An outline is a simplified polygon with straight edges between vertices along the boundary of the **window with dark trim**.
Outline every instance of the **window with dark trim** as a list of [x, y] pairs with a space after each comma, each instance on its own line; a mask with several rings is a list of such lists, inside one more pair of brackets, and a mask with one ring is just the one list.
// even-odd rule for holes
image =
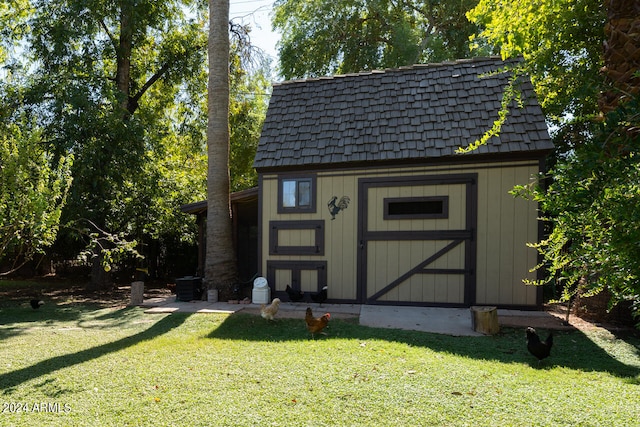
[[387, 198], [384, 199], [384, 219], [437, 219], [448, 218], [448, 196], [434, 196], [432, 197]]
[[316, 207], [315, 194], [316, 180], [315, 176], [295, 176], [293, 177], [279, 177], [278, 182], [278, 213], [300, 212], [311, 213], [316, 213]]
[[[269, 221], [269, 255], [310, 255], [319, 256], [324, 255], [325, 251], [324, 232], [324, 220], [311, 220], [307, 221]], [[279, 243], [279, 232], [284, 230], [293, 231], [298, 231], [309, 230], [313, 233], [312, 241], [308, 245], [292, 246], [284, 246]]]

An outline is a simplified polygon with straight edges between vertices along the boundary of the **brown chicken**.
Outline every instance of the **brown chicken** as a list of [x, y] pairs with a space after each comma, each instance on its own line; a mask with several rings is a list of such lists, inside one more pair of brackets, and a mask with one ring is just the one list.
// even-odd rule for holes
[[281, 302], [279, 298], [274, 298], [271, 304], [267, 305], [262, 304], [261, 309], [261, 316], [266, 319], [269, 320], [273, 320], [275, 315], [277, 314], [280, 302]]
[[315, 333], [320, 333], [326, 335], [326, 333], [322, 332], [327, 325], [331, 317], [330, 313], [326, 313], [316, 319], [313, 315], [312, 310], [309, 306], [306, 310], [305, 320], [307, 327], [313, 338], [315, 338]]

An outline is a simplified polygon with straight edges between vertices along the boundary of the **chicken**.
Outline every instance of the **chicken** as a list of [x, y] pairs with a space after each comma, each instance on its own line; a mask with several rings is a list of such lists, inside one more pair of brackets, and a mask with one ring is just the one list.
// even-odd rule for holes
[[30, 304], [33, 309], [37, 309], [41, 307], [40, 306], [44, 305], [44, 302], [40, 300], [36, 299], [32, 299], [31, 301], [30, 299]]
[[327, 326], [331, 316], [330, 313], [326, 313], [320, 317], [316, 319], [313, 315], [312, 310], [309, 306], [306, 310], [305, 320], [307, 327], [313, 338], [315, 337], [315, 333], [321, 333], [325, 335], [327, 334], [321, 331]]
[[265, 304], [262, 304], [261, 309], [261, 316], [266, 319], [269, 320], [273, 320], [278, 311], [279, 305], [281, 301], [279, 298], [274, 298], [271, 304], [265, 306]]
[[311, 295], [311, 299], [315, 302], [321, 304], [327, 300], [328, 294], [328, 287], [324, 286], [320, 292]]
[[347, 196], [342, 196], [338, 202], [338, 196], [333, 196], [327, 205], [330, 213], [332, 217], [332, 220], [335, 220], [337, 214], [342, 210], [346, 209], [351, 199]]
[[286, 291], [289, 297], [292, 302], [298, 302], [304, 299], [304, 292], [300, 290], [296, 290], [294, 289], [289, 285], [286, 286]]
[[538, 364], [543, 359], [549, 357], [551, 348], [553, 344], [553, 336], [551, 332], [545, 341], [541, 341], [535, 329], [531, 327], [526, 328], [527, 346], [528, 351], [538, 359]]

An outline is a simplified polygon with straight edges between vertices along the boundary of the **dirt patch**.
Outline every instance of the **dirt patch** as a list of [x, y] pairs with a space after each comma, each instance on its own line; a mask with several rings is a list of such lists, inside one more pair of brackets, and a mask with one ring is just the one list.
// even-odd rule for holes
[[[35, 279], [28, 279], [29, 285], [24, 285], [8, 280], [0, 284], [0, 301], [27, 301], [31, 299], [41, 299], [45, 301], [52, 301], [57, 304], [68, 304], [72, 303], [89, 304], [94, 304], [105, 307], [117, 307], [126, 306], [130, 301], [131, 285], [119, 285], [115, 284], [107, 289], [101, 290], [88, 290], [86, 283], [81, 280], [72, 280], [52, 276]], [[165, 283], [151, 283], [145, 286], [144, 299], [171, 295], [171, 289]]]
[[529, 326], [542, 329], [565, 330], [577, 330], [586, 331], [600, 329], [605, 329], [612, 332], [619, 331], [624, 331], [632, 333], [636, 333], [639, 331], [628, 325], [611, 322], [597, 322], [582, 318], [572, 313], [567, 321], [567, 309], [565, 305], [559, 304], [549, 304], [544, 306], [544, 316], [539, 312], [534, 312], [530, 315], [525, 314], [517, 316], [499, 316], [499, 322], [502, 326], [520, 328], [525, 328]]

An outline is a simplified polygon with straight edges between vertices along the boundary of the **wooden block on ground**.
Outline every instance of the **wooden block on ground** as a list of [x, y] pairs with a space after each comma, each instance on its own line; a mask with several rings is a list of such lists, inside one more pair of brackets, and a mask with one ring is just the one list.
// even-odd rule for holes
[[471, 308], [472, 328], [476, 331], [488, 335], [492, 335], [499, 332], [499, 327], [497, 311], [497, 307], [493, 306], [472, 306]]

